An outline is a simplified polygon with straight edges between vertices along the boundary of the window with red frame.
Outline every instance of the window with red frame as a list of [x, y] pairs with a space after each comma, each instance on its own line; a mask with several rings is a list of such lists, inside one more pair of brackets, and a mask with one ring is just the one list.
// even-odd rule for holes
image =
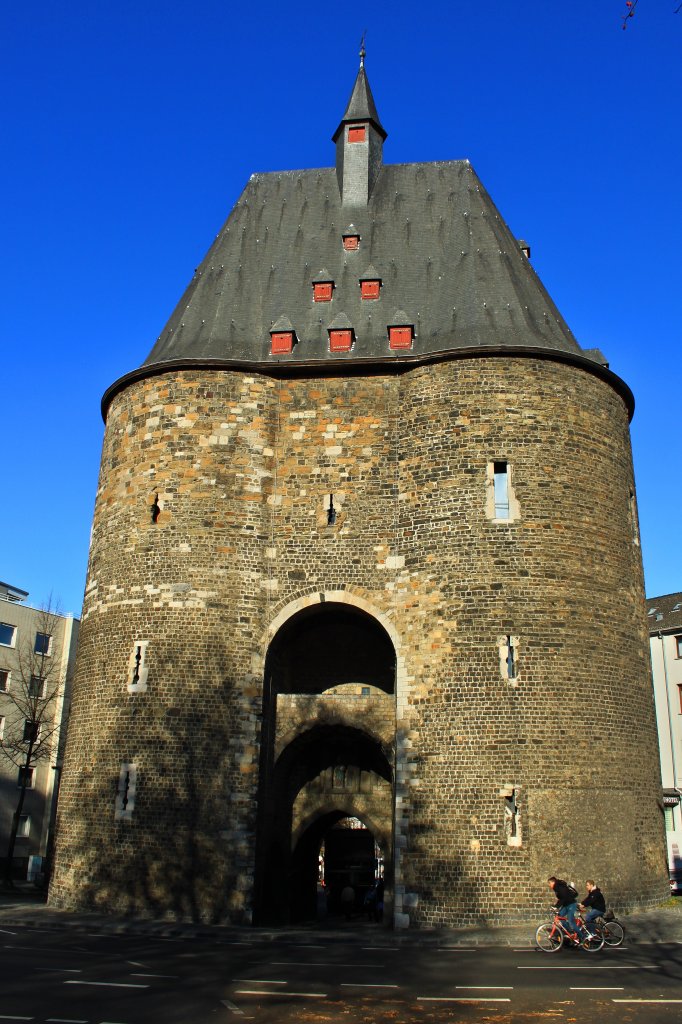
[[291, 354], [293, 347], [293, 332], [288, 331], [284, 332], [273, 332], [271, 335], [271, 348], [272, 354]]
[[351, 350], [353, 339], [353, 334], [352, 329], [333, 329], [329, 331], [330, 347], [330, 351], [334, 352], [347, 351]]
[[413, 328], [410, 326], [394, 326], [389, 328], [389, 345], [391, 350], [404, 349], [409, 349], [412, 347], [413, 333]]

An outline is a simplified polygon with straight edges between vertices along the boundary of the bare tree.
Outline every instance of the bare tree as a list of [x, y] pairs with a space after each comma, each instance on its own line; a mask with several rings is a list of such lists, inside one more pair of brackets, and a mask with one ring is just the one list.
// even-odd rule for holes
[[62, 677], [62, 661], [56, 646], [61, 617], [50, 601], [41, 611], [37, 620], [35, 637], [30, 636], [17, 648], [11, 689], [3, 695], [7, 711], [3, 736], [0, 740], [0, 753], [18, 769], [19, 794], [13, 817], [5, 864], [5, 884], [12, 886], [12, 866], [16, 841], [27, 789], [32, 788], [34, 774], [38, 765], [51, 759], [59, 732], [61, 715], [57, 714], [60, 699], [66, 686], [66, 679]]

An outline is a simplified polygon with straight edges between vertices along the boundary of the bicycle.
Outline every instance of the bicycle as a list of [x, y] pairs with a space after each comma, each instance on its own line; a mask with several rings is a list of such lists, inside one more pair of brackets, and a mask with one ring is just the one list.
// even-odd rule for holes
[[[569, 931], [566, 916], [560, 914], [558, 909], [552, 907], [553, 920], [549, 923], [542, 924], [537, 928], [535, 937], [538, 947], [542, 950], [548, 952], [557, 952], [564, 944], [583, 947], [587, 952], [595, 952], [603, 948], [605, 940], [602, 934], [588, 933], [585, 938], [581, 939], [578, 933]], [[580, 917], [576, 915], [576, 922], [580, 928], [585, 926]]]
[[595, 922], [598, 932], [602, 935], [607, 946], [616, 947], [621, 945], [624, 939], [624, 927], [615, 917], [612, 911], [606, 911], [604, 914], [599, 916]]

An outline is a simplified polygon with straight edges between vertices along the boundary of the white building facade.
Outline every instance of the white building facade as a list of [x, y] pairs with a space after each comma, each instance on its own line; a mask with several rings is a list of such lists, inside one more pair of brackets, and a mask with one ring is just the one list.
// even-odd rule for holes
[[651, 658], [659, 740], [669, 868], [672, 890], [682, 893], [682, 592], [648, 599], [647, 609], [649, 625]]

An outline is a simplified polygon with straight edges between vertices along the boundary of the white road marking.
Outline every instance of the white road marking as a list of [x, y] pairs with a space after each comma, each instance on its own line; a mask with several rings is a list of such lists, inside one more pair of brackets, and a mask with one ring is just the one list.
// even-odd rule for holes
[[272, 961], [269, 965], [278, 966], [302, 966], [307, 967], [338, 968], [384, 968], [384, 964], [366, 963], [360, 964], [356, 963], [352, 964], [342, 963], [338, 963], [331, 961], [325, 963], [303, 962], [281, 962], [283, 961], [276, 962]]
[[54, 1018], [47, 1018], [47, 1024], [90, 1024], [87, 1020], [74, 1019]]
[[292, 943], [288, 943], [286, 944], [298, 948], [321, 949], [327, 948], [323, 945], [306, 944]]
[[370, 951], [379, 950], [383, 951], [386, 950], [390, 950], [397, 951], [401, 947], [377, 946], [361, 947], [363, 951]]
[[475, 1002], [511, 1002], [510, 997], [417, 997], [417, 1001], [450, 1002], [466, 1003]]
[[571, 966], [523, 966], [517, 965], [516, 969], [523, 970], [583, 970], [587, 971], [596, 970], [629, 970], [652, 969], [658, 969], [658, 965], [617, 965]]
[[4, 929], [0, 929], [0, 933], [10, 935], [15, 935], [19, 933], [12, 931]]
[[288, 984], [288, 981], [280, 980], [241, 978], [236, 978], [232, 979], [234, 983], [263, 984], [284, 985]]
[[173, 979], [178, 977], [177, 975], [159, 974], [151, 973], [131, 972], [130, 976], [135, 977], [163, 978], [169, 979]]
[[356, 987], [373, 988], [394, 989], [398, 989], [400, 986], [396, 984], [368, 983], [342, 983], [340, 987]]
[[623, 991], [625, 987], [619, 987], [615, 986], [611, 987], [599, 986], [593, 986], [575, 987], [571, 986], [570, 989], [572, 991], [613, 991], [611, 990]]
[[459, 986], [455, 986], [456, 990], [513, 990], [513, 986], [461, 986], [457, 985]]
[[24, 1020], [29, 1021], [34, 1019], [33, 1017], [23, 1016], [4, 1015], [0, 1015], [0, 1019], [5, 1020]]
[[146, 967], [147, 965], [143, 963], [134, 961], [127, 960], [126, 962], [130, 965], [141, 967]]
[[281, 992], [283, 991], [274, 992], [270, 990], [237, 990], [236, 995], [248, 995], [271, 996], [276, 995], [280, 997], [292, 997], [315, 998], [328, 998], [327, 993], [297, 992]]
[[82, 969], [71, 969], [55, 967], [36, 967], [33, 969], [37, 971], [50, 972], [73, 973], [82, 973]]
[[77, 980], [68, 980], [63, 983], [66, 985], [77, 985], [97, 987], [135, 988], [139, 989], [148, 988], [150, 985], [145, 985], [125, 983], [114, 983], [96, 982]]
[[221, 1000], [222, 1004], [228, 1008], [233, 1014], [238, 1015], [244, 1015], [244, 1011], [240, 1009], [234, 1004], [227, 1000]]
[[682, 1003], [682, 999], [665, 999], [661, 998], [657, 999], [649, 998], [613, 998], [611, 1002], [618, 1003], [639, 1003], [646, 1004], [650, 1003], [663, 1004], [677, 1004]]

